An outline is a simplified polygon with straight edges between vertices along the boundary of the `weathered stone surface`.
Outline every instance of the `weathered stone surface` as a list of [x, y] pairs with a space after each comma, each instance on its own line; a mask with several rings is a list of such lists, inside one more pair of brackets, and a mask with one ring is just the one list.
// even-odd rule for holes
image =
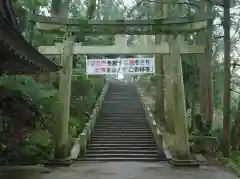
[[3, 172], [4, 171], [0, 170], [0, 178], [9, 179], [72, 179], [80, 179], [78, 178], [87, 179], [144, 179], [148, 178], [155, 179], [177, 179], [181, 178], [186, 179], [202, 179], [206, 178], [217, 179], [236, 179], [237, 177], [230, 173], [211, 166], [190, 169], [184, 168], [172, 168], [169, 164], [165, 163], [124, 162], [99, 162], [101, 163], [93, 162], [78, 162], [65, 169], [65, 167], [56, 169], [50, 173], [46, 172], [42, 172], [43, 168], [36, 169], [38, 168], [30, 169], [29, 170], [26, 168], [21, 171], [20, 167], [18, 170], [14, 169]]

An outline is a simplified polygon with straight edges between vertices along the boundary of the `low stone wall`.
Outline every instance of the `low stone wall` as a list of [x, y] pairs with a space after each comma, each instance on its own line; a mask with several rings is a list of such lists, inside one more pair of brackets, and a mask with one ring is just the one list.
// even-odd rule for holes
[[98, 99], [96, 103], [92, 113], [89, 119], [88, 123], [86, 123], [86, 125], [82, 133], [74, 140], [74, 144], [72, 149], [70, 159], [76, 159], [80, 156], [78, 155], [83, 156], [86, 150], [87, 144], [90, 139], [92, 130], [94, 129], [96, 121], [98, 117], [100, 110], [101, 112], [103, 102], [104, 100], [109, 87], [109, 82], [107, 81], [103, 89], [101, 94]]
[[150, 96], [149, 96], [143, 92], [145, 91], [138, 86], [137, 85], [138, 92], [141, 98], [141, 102], [142, 102], [149, 125], [150, 126], [153, 133], [155, 139], [158, 145], [159, 150], [160, 149], [163, 149], [165, 155], [168, 160], [170, 160], [172, 159], [172, 155], [168, 148], [168, 143], [164, 141], [166, 140], [163, 138], [165, 138], [163, 128], [157, 124], [154, 116], [151, 111], [154, 107], [154, 99]]

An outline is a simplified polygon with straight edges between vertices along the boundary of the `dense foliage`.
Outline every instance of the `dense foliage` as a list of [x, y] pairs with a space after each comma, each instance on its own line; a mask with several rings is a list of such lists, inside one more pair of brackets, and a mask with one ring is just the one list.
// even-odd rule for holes
[[[12, 163], [26, 163], [26, 164], [39, 162], [52, 156], [53, 155], [54, 141], [53, 141], [55, 125], [54, 111], [58, 103], [57, 92], [51, 84], [39, 84], [34, 81], [32, 77], [22, 76], [3, 76], [0, 80], [1, 87], [0, 85], [1, 100], [0, 98], [1, 119], [0, 152], [1, 164]], [[97, 84], [87, 79], [85, 75], [81, 77], [73, 80], [71, 109], [70, 130], [71, 139], [79, 134], [83, 128], [85, 123], [88, 119], [86, 112], [91, 113], [91, 110], [99, 95], [103, 86], [104, 82], [103, 80], [97, 80], [101, 82]]]
[[[54, 141], [58, 108], [59, 103], [58, 98], [58, 88], [59, 78], [57, 73], [52, 74], [46, 74], [34, 76], [2, 76], [0, 80], [0, 88], [1, 98], [0, 107], [1, 111], [0, 130], [0, 157], [1, 159], [0, 164], [23, 164], [38, 163], [43, 160], [53, 157]], [[84, 68], [79, 74], [74, 73], [72, 80], [72, 88], [70, 112], [69, 139], [70, 149], [72, 141], [83, 129], [88, 119], [94, 105], [104, 85], [104, 78], [88, 78], [84, 73]], [[50, 1], [44, 0], [35, 0], [31, 1], [19, 0], [14, 0], [13, 3], [23, 34], [27, 40], [35, 46], [42, 45], [53, 45], [58, 36], [51, 33], [44, 33], [40, 32], [35, 28], [35, 24], [28, 20], [30, 14], [44, 13], [44, 9], [54, 14], [60, 11], [61, 1], [53, 1], [52, 6], [49, 6]], [[70, 15], [76, 18], [83, 17], [84, 12], [79, 13], [80, 6], [76, 4], [70, 4]], [[79, 71], [79, 63], [83, 63], [74, 57], [74, 62], [73, 66]]]

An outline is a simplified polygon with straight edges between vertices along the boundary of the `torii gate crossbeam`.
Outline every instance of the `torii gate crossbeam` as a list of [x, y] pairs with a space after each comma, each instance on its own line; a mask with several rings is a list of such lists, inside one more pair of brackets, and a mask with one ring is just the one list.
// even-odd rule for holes
[[[87, 54], [91, 55], [92, 54], [96, 54], [100, 55], [105, 54], [138, 54], [136, 55], [143, 54], [170, 54], [170, 48], [168, 43], [163, 43], [159, 45], [150, 44], [136, 45], [124, 46], [126, 45], [96, 46], [83, 46], [79, 44], [75, 43], [73, 47], [73, 53], [74, 55]], [[180, 48], [181, 53], [184, 54], [199, 54], [204, 53], [204, 47], [199, 45], [191, 45], [185, 44], [183, 43]], [[62, 44], [59, 44], [55, 46], [41, 46], [40, 45], [39, 50], [42, 54], [49, 55], [53, 55], [62, 54], [63, 52]]]

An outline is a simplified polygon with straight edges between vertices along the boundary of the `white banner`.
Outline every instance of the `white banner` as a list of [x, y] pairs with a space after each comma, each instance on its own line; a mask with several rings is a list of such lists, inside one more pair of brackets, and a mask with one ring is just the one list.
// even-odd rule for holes
[[132, 75], [139, 74], [144, 74], [155, 73], [155, 59], [153, 58], [125, 58], [121, 59], [87, 59], [86, 62], [86, 73], [89, 75], [106, 75], [117, 74], [120, 72], [123, 74], [134, 74]]

